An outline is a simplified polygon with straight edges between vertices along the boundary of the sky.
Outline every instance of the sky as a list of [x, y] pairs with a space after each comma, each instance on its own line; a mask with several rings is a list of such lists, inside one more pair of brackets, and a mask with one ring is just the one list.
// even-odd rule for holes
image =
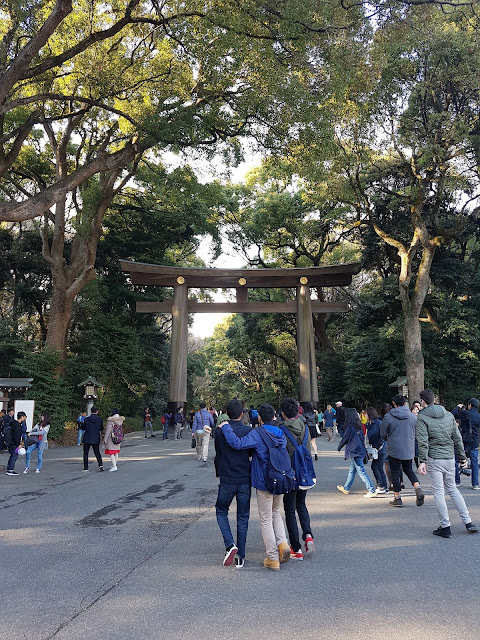
[[[235, 248], [225, 240], [223, 246], [223, 252], [217, 260], [211, 261], [209, 253], [209, 243], [203, 243], [197, 253], [198, 256], [203, 259], [206, 265], [210, 267], [223, 268], [241, 268], [245, 266], [245, 259], [235, 252]], [[203, 313], [194, 315], [194, 319], [190, 331], [193, 335], [203, 338], [211, 336], [215, 328], [228, 314], [214, 313], [216, 314]], [[243, 162], [236, 168], [231, 170], [231, 180], [236, 183], [241, 182], [249, 171], [260, 164], [261, 160], [261, 156], [257, 154], [247, 154], [247, 160]], [[219, 302], [228, 300], [220, 289], [217, 293], [212, 296], [214, 300]]]
[[[216, 261], [210, 262], [208, 252], [208, 247], [206, 242], [206, 250], [201, 250], [197, 251], [197, 255], [203, 259], [208, 266], [219, 268], [240, 268], [245, 266], [245, 260], [240, 255], [236, 254], [233, 246], [224, 240], [224, 252]], [[190, 331], [193, 335], [204, 338], [212, 335], [215, 328], [228, 314], [220, 313], [208, 314], [210, 313], [200, 313], [194, 315], [194, 319]], [[227, 301], [227, 299], [220, 289], [216, 294], [212, 294], [213, 299], [218, 302]]]

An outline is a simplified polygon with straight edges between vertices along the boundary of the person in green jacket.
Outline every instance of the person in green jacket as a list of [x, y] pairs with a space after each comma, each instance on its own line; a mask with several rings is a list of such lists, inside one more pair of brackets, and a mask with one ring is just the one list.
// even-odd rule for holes
[[464, 500], [455, 483], [455, 454], [458, 459], [461, 467], [466, 466], [466, 458], [461, 436], [458, 430], [454, 416], [442, 406], [434, 404], [434, 392], [426, 388], [420, 394], [422, 408], [418, 414], [416, 426], [416, 434], [419, 450], [419, 463], [418, 472], [423, 475], [429, 472], [435, 502], [440, 520], [440, 527], [432, 532], [435, 535], [446, 538], [451, 538], [451, 530], [449, 516], [445, 498], [445, 491], [450, 495], [463, 523], [469, 533], [478, 533], [478, 528], [473, 524]]

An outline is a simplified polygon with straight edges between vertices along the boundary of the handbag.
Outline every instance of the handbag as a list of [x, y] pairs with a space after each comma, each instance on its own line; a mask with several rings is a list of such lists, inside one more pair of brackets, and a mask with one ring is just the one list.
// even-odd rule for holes
[[28, 436], [25, 443], [27, 447], [38, 443], [39, 442], [38, 438], [36, 438], [32, 436]]
[[366, 445], [367, 458], [370, 459], [377, 460], [378, 458], [378, 451], [376, 448], [369, 444], [370, 445]]
[[191, 445], [191, 447], [192, 449], [196, 448], [196, 440], [194, 435], [192, 433]]

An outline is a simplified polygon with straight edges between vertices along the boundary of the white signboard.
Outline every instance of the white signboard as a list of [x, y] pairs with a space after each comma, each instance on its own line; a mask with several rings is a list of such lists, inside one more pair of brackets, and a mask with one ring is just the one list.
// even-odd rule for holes
[[27, 431], [31, 430], [34, 424], [34, 418], [35, 400], [15, 400], [14, 409], [14, 418], [17, 419], [17, 413], [21, 411], [25, 412], [27, 416], [26, 422], [27, 426]]

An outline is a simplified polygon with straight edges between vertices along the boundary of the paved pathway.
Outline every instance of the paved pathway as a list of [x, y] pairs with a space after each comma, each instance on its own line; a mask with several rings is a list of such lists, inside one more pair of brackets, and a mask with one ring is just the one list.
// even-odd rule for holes
[[[364, 487], [357, 478], [350, 496], [341, 495], [334, 487], [346, 479], [346, 463], [333, 444], [319, 438], [318, 486], [307, 494], [317, 549], [314, 558], [285, 564], [278, 574], [262, 568], [264, 554], [254, 497], [247, 546], [248, 560], [243, 571], [222, 567], [223, 546], [214, 511], [217, 484], [211, 460], [206, 466], [196, 462], [189, 440], [144, 439], [141, 434], [129, 434], [122, 450], [118, 473], [98, 473], [93, 459], [89, 474], [81, 472], [80, 448], [48, 449], [42, 473], [5, 477], [6, 454], [0, 454], [0, 496], [1, 638], [39, 640], [50, 638], [61, 640], [138, 640], [158, 638], [185, 640], [395, 639], [479, 639], [480, 535], [468, 535], [452, 510], [452, 539], [442, 540], [430, 534], [438, 525], [430, 490], [423, 508], [416, 507], [413, 490], [407, 488], [404, 509], [391, 509], [387, 497], [363, 499]], [[463, 492], [474, 521], [480, 523], [480, 492], [473, 492], [464, 481]], [[24, 470], [19, 459], [17, 471]]]

